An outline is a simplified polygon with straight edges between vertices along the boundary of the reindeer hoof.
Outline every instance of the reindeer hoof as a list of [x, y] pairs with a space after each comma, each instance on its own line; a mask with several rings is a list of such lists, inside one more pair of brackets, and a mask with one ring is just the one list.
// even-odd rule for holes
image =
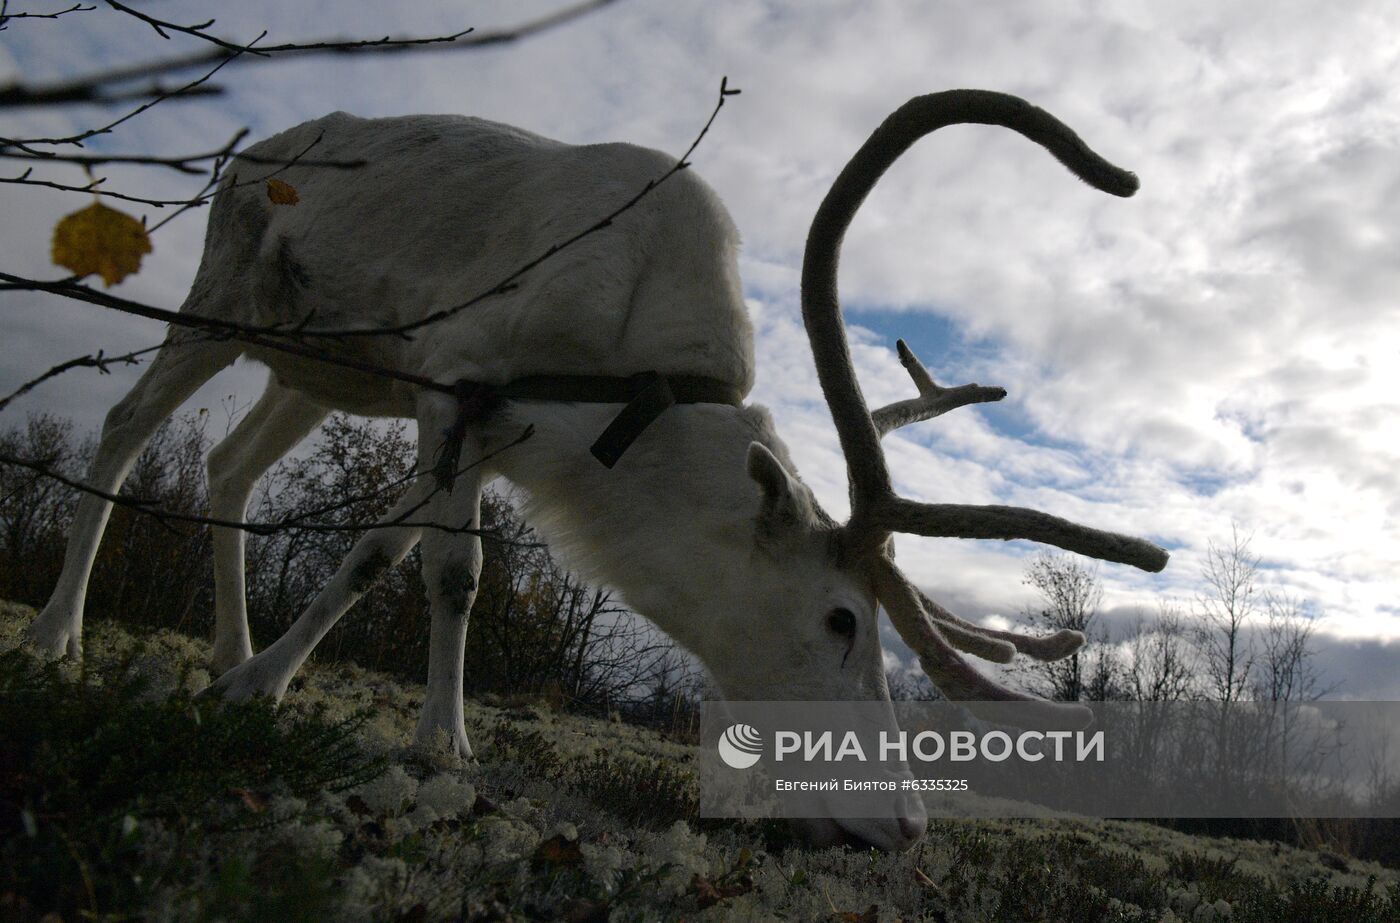
[[452, 728], [435, 723], [430, 723], [425, 715], [418, 725], [413, 737], [413, 746], [432, 755], [442, 754], [466, 761], [474, 760], [474, 756], [464, 726], [460, 720], [456, 722], [456, 727]]
[[225, 672], [200, 695], [204, 697], [217, 698], [233, 702], [244, 702], [259, 698], [268, 698], [277, 703], [284, 695], [292, 677], [267, 662], [261, 656], [251, 658]]
[[54, 660], [67, 657], [77, 660], [82, 658], [81, 630], [73, 627], [71, 619], [64, 617], [53, 617], [46, 608], [25, 630], [22, 643], [40, 658], [47, 660]]

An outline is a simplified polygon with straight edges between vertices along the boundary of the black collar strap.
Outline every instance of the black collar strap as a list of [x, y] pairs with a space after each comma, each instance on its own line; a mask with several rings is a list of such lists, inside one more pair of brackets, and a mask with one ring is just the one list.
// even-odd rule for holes
[[617, 403], [625, 405], [591, 447], [590, 451], [605, 467], [612, 468], [626, 450], [658, 416], [673, 404], [710, 403], [742, 406], [743, 394], [737, 386], [713, 378], [645, 372], [628, 377], [557, 375], [528, 376], [497, 387], [461, 380], [455, 386], [459, 406], [458, 423], [448, 441], [460, 448], [461, 438], [451, 439], [467, 422], [484, 419], [500, 401], [509, 399], [591, 403]]

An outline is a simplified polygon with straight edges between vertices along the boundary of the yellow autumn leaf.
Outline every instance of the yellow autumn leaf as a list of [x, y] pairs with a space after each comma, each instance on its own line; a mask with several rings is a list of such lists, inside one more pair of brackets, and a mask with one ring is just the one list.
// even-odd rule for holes
[[66, 216], [55, 225], [52, 243], [52, 262], [82, 276], [95, 273], [101, 276], [107, 288], [138, 271], [143, 256], [153, 250], [143, 223], [127, 214], [95, 202], [89, 206]]
[[275, 204], [295, 206], [299, 200], [297, 190], [289, 184], [276, 178], [267, 180], [267, 195], [270, 201]]

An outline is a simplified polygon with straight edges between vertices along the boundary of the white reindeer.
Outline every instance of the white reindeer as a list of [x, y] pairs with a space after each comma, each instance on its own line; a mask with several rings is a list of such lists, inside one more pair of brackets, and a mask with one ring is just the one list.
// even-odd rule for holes
[[[526, 513], [575, 569], [618, 590], [629, 605], [699, 657], [728, 699], [888, 700], [876, 620], [878, 599], [937, 687], [951, 698], [971, 701], [1027, 699], [977, 673], [954, 649], [1006, 663], [1017, 651], [1042, 660], [1068, 656], [1084, 642], [1075, 631], [1038, 639], [965, 623], [915, 590], [890, 561], [890, 533], [1037, 540], [1104, 559], [1160, 570], [1167, 554], [1153, 545], [1018, 508], [920, 504], [894, 496], [878, 439], [892, 429], [1006, 392], [974, 385], [940, 389], [901, 342], [900, 355], [921, 396], [869, 413], [852, 370], [836, 293], [837, 253], [846, 226], [883, 171], [916, 140], [942, 125], [975, 122], [1007, 126], [1039, 143], [1085, 181], [1115, 195], [1132, 195], [1137, 179], [1094, 155], [1063, 123], [1013, 96], [961, 89], [912, 99], [877, 130], [841, 173], [814, 220], [804, 261], [801, 300], [819, 374], [849, 466], [854, 510], [845, 526], [833, 523], [798, 477], [765, 409], [741, 403], [754, 380], [752, 334], [741, 296], [734, 226], [715, 194], [689, 170], [677, 174], [615, 220], [527, 273], [514, 288], [403, 335], [314, 336], [325, 329], [376, 331], [410, 325], [485, 288], [619, 205], [673, 165], [667, 155], [625, 144], [567, 145], [501, 124], [453, 115], [364, 120], [341, 112], [292, 128], [247, 151], [274, 161], [292, 160], [319, 136], [317, 157], [368, 162], [353, 174], [295, 164], [280, 176], [300, 191], [297, 207], [270, 205], [260, 184], [226, 185], [212, 207], [202, 261], [183, 313], [267, 326], [314, 319], [300, 342], [442, 384], [468, 382], [453, 396], [269, 348], [176, 329], [133, 389], [108, 415], [87, 482], [115, 492], [149, 436], [195, 389], [242, 354], [270, 366], [273, 382], [249, 415], [209, 456], [211, 515], [240, 520], [256, 479], [333, 410], [417, 419], [422, 469], [461, 439], [451, 491], [421, 476], [388, 517], [422, 506], [414, 521], [476, 525], [482, 486], [498, 473], [528, 493]], [[282, 638], [252, 657], [244, 610], [242, 532], [215, 528], [217, 689], [228, 697], [280, 696], [319, 640], [380, 573], [420, 540], [431, 618], [429, 677], [416, 741], [448, 738], [463, 757], [471, 754], [463, 722], [462, 669], [466, 627], [483, 555], [476, 534], [395, 526], [366, 533], [319, 596]], [[27, 638], [49, 655], [79, 655], [85, 586], [111, 504], [88, 494], [78, 507], [60, 582]], [[900, 795], [883, 818], [808, 821], [807, 834], [819, 844], [850, 838], [886, 848], [905, 848], [923, 834], [926, 814], [917, 798]], [[589, 448], [636, 393], [629, 415], [660, 394], [658, 380], [630, 378], [656, 372], [678, 403], [628, 432], [636, 440], [612, 468], [599, 463]]]

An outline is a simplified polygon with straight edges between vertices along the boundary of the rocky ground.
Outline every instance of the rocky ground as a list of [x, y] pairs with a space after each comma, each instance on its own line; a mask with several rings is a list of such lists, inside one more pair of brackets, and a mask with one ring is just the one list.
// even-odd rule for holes
[[727, 920], [1400, 921], [1400, 874], [1343, 856], [1261, 842], [1190, 837], [1143, 823], [1100, 821], [933, 821], [924, 842], [904, 855], [801, 847], [782, 826], [698, 819], [691, 748], [646, 729], [550, 711], [539, 705], [466, 703], [476, 762], [406, 748], [423, 690], [346, 664], [309, 665], [280, 708], [222, 705], [191, 697], [207, 684], [208, 643], [170, 632], [138, 634], [95, 619], [87, 624], [85, 663], [41, 665], [19, 647], [20, 632], [33, 610], [0, 603], [0, 919], [55, 920]]

